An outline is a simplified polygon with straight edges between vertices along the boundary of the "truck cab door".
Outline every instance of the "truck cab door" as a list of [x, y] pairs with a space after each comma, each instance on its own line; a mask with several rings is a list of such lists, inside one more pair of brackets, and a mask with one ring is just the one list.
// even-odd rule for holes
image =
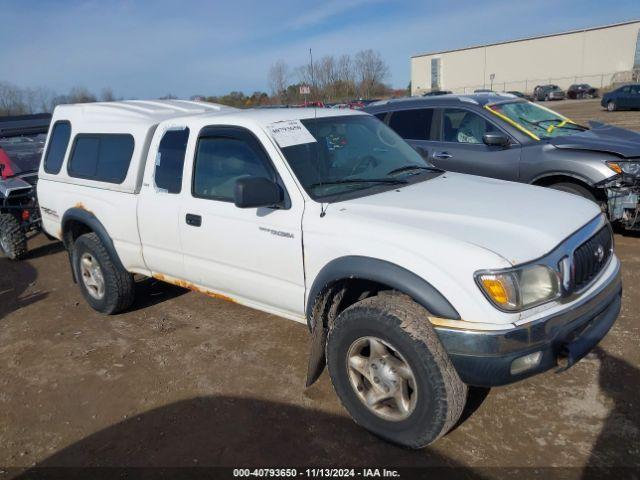
[[[301, 224], [304, 207], [304, 200], [284, 166], [279, 169], [287, 175], [281, 176], [272, 159], [283, 162], [272, 143], [264, 133], [254, 133], [242, 127], [207, 127], [202, 130], [187, 170], [191, 184], [189, 190], [183, 190], [179, 225], [185, 264], [186, 279], [214, 295], [229, 297], [242, 303], [300, 321], [304, 321], [304, 277]], [[274, 181], [282, 187], [285, 197], [284, 205], [279, 208], [237, 208], [234, 203], [235, 181], [244, 177], [264, 177]]]
[[138, 223], [145, 264], [153, 274], [164, 274], [179, 278], [184, 278], [184, 266], [180, 233], [180, 194], [182, 190], [184, 163], [190, 132], [188, 128], [180, 125], [161, 127], [163, 131], [157, 131], [151, 143], [138, 203]]
[[445, 170], [483, 176], [512, 181], [517, 181], [519, 177], [519, 166], [521, 154], [521, 147], [514, 139], [508, 147], [486, 145], [483, 140], [483, 134], [488, 133], [501, 133], [509, 135], [492, 122], [478, 113], [465, 108], [446, 108], [441, 110], [441, 134], [440, 139], [429, 154], [433, 164]]

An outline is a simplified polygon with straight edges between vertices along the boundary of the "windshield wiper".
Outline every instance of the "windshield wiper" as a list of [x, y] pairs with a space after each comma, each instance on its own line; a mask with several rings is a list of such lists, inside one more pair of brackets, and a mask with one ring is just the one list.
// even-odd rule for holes
[[330, 180], [311, 184], [309, 188], [314, 188], [319, 186], [328, 185], [353, 184], [371, 183], [376, 184], [387, 184], [391, 185], [398, 184], [407, 184], [408, 181], [399, 179], [385, 178], [364, 179], [360, 178], [353, 179], [348, 179]]
[[425, 170], [438, 172], [442, 172], [445, 170], [432, 166], [405, 165], [405, 166], [399, 167], [388, 172], [386, 175], [391, 175], [407, 171], [418, 170]]
[[[582, 131], [587, 130], [587, 127], [577, 124], [563, 120], [555, 118], [556, 119], [545, 119], [537, 121], [531, 121], [522, 117], [517, 117], [521, 120], [525, 122], [540, 128], [546, 128], [541, 125], [543, 123], [551, 123], [552, 128], [565, 128]], [[552, 123], [558, 121], [557, 125]]]

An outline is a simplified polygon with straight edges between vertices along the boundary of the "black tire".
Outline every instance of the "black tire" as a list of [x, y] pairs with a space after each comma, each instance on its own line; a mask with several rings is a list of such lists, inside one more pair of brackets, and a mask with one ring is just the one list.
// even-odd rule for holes
[[[104, 245], [95, 233], [89, 233], [81, 236], [75, 241], [73, 248], [73, 265], [81, 292], [88, 303], [95, 310], [107, 314], [114, 314], [124, 310], [132, 304], [135, 294], [135, 287], [132, 275], [114, 262]], [[98, 262], [104, 281], [104, 293], [101, 298], [96, 298], [90, 294], [87, 286], [83, 280], [80, 262], [84, 254], [88, 254]]]
[[584, 198], [594, 202], [595, 203], [599, 203], [595, 195], [588, 188], [578, 184], [569, 182], [563, 182], [550, 185], [549, 188], [562, 191], [583, 197]]
[[544, 101], [548, 101], [546, 102], [550, 101], [550, 98], [548, 94], [546, 96], [545, 94]]
[[[463, 410], [467, 395], [467, 387], [460, 379], [449, 358], [427, 318], [428, 312], [407, 296], [383, 294], [360, 301], [343, 311], [330, 327], [327, 342], [327, 361], [329, 373], [337, 395], [356, 423], [387, 440], [411, 448], [421, 448], [433, 442], [445, 434], [455, 425]], [[382, 418], [370, 410], [358, 396], [349, 378], [347, 363], [348, 352], [352, 344], [363, 337], [375, 337], [391, 345], [403, 358], [413, 371], [417, 395], [414, 409], [407, 418], [397, 421]]]
[[607, 104], [607, 109], [609, 112], [613, 112], [617, 110], [617, 106], [615, 102], [613, 101], [609, 101]]
[[13, 215], [7, 214], [0, 214], [0, 251], [7, 257], [12, 260], [19, 260], [24, 258], [27, 253], [27, 238], [18, 221]]

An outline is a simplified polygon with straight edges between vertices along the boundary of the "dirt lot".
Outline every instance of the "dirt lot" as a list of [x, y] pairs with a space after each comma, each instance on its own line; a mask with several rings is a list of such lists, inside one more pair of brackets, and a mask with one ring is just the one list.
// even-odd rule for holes
[[[640, 237], [616, 235], [617, 251], [622, 260], [625, 286], [623, 309], [620, 319], [598, 349], [566, 373], [556, 374], [551, 372], [508, 387], [474, 392], [467, 419], [446, 437], [427, 449], [412, 452], [383, 442], [354, 424], [340, 405], [325, 374], [312, 388], [304, 390], [309, 335], [303, 325], [150, 280], [138, 284], [137, 302], [128, 313], [106, 318], [90, 310], [71, 280], [66, 254], [59, 245], [46, 242], [42, 237], [31, 243], [31, 258], [19, 264], [0, 258], [0, 467], [104, 465], [115, 466], [255, 466], [354, 465], [419, 466], [463, 466], [490, 479], [501, 473], [488, 467], [576, 467], [569, 472], [579, 476], [584, 466], [640, 466], [640, 362], [638, 314], [640, 307]], [[550, 105], [575, 119], [598, 118], [640, 129], [640, 112], [611, 113], [601, 112], [597, 102], [566, 102]]]

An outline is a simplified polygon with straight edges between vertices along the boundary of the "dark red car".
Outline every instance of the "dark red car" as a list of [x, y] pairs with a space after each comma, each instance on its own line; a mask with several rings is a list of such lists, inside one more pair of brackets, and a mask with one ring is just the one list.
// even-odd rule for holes
[[572, 99], [578, 99], [597, 98], [599, 94], [598, 89], [593, 87], [588, 84], [572, 84], [567, 91], [567, 98]]

